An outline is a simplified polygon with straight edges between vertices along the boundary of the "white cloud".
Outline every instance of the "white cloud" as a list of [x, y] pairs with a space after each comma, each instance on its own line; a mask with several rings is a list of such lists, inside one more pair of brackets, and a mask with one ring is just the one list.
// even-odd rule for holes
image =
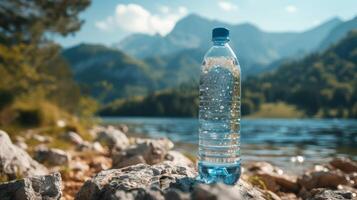
[[227, 1], [218, 1], [218, 5], [222, 10], [227, 11], [232, 11], [237, 10], [238, 7], [232, 3]]
[[117, 29], [121, 29], [130, 32], [134, 32], [152, 34], [158, 33], [164, 35], [170, 32], [178, 20], [187, 14], [187, 9], [184, 7], [180, 7], [176, 10], [172, 10], [166, 6], [161, 6], [159, 9], [161, 13], [159, 14], [155, 14], [151, 13], [147, 10], [141, 6], [137, 4], [126, 4], [128, 5], [121, 4], [117, 4], [114, 15], [108, 17], [104, 20], [95, 22], [95, 26], [99, 29], [105, 31], [112, 31]]
[[285, 11], [289, 13], [293, 13], [297, 12], [297, 7], [293, 5], [289, 5], [285, 7]]

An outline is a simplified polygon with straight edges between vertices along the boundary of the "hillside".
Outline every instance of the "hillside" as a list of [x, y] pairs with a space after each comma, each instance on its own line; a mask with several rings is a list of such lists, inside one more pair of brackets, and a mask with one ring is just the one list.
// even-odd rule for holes
[[108, 48], [101, 45], [82, 44], [68, 49], [63, 52], [63, 55], [70, 64], [76, 81], [81, 84], [83, 90], [99, 100], [106, 102], [110, 101], [116, 98], [143, 95], [147, 94], [149, 92], [154, 90], [155, 84], [149, 73], [149, 68], [146, 64], [131, 57], [115, 49]]
[[347, 33], [353, 30], [357, 29], [357, 17], [354, 18], [338, 25], [333, 28], [330, 32], [324, 39], [321, 43], [318, 48], [321, 51], [326, 50], [328, 47], [345, 37]]
[[[321, 54], [311, 54], [300, 60], [283, 64], [276, 70], [257, 77], [251, 77], [243, 82], [242, 95], [242, 114], [250, 114], [259, 110], [261, 105], [265, 103], [274, 103], [283, 102], [296, 107], [308, 116], [327, 117], [357, 117], [357, 77], [357, 31], [353, 31], [336, 45], [333, 46]], [[102, 115], [125, 115], [178, 116], [195, 116], [197, 112], [197, 86], [192, 86], [182, 92], [175, 90], [156, 93], [144, 98], [124, 100], [115, 102], [104, 108], [100, 113]], [[183, 108], [190, 107], [191, 111], [183, 113], [179, 110], [172, 110], [172, 105], [178, 105]]]
[[357, 47], [357, 31], [353, 31], [338, 43], [321, 54], [313, 54], [308, 56], [301, 60], [288, 63], [281, 66], [274, 72], [265, 74], [259, 77], [251, 78], [245, 82], [245, 86], [248, 93], [263, 94], [265, 102], [272, 102], [283, 101], [292, 104], [305, 111], [308, 115], [313, 116], [317, 115], [327, 117], [357, 117]]

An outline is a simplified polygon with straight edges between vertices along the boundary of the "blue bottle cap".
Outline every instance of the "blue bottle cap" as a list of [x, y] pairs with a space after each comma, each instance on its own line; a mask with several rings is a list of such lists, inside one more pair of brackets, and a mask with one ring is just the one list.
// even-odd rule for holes
[[217, 28], [214, 28], [212, 31], [212, 41], [229, 41], [229, 30], [225, 28], [221, 27]]

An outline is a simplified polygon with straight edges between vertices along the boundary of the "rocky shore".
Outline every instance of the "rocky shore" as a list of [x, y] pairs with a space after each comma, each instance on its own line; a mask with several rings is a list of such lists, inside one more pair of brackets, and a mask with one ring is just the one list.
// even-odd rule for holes
[[[195, 161], [190, 159], [181, 153], [173, 150], [174, 145], [169, 139], [150, 139], [127, 137], [127, 127], [105, 127], [97, 126], [90, 130], [93, 140], [88, 142], [75, 132], [65, 132], [59, 137], [71, 147], [67, 149], [51, 148], [46, 144], [54, 138], [34, 133], [24, 136], [16, 136], [11, 140], [7, 132], [0, 131], [0, 200], [38, 200], [42, 199], [49, 200], [67, 199], [86, 200], [145, 200], [229, 200], [237, 199], [302, 200], [357, 199], [357, 162], [346, 158], [334, 158], [306, 170], [303, 175], [286, 174], [283, 170], [267, 162], [256, 162], [244, 163], [241, 179], [236, 186], [229, 186], [222, 184], [207, 185], [198, 183], [194, 180], [197, 174]], [[29, 148], [26, 137], [37, 140], [40, 144], [33, 148]]]

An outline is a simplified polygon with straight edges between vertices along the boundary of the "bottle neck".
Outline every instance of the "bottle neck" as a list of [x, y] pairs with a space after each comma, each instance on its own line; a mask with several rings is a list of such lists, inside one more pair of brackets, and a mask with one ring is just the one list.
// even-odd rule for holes
[[228, 40], [213, 40], [213, 45], [216, 46], [224, 46], [228, 45]]

